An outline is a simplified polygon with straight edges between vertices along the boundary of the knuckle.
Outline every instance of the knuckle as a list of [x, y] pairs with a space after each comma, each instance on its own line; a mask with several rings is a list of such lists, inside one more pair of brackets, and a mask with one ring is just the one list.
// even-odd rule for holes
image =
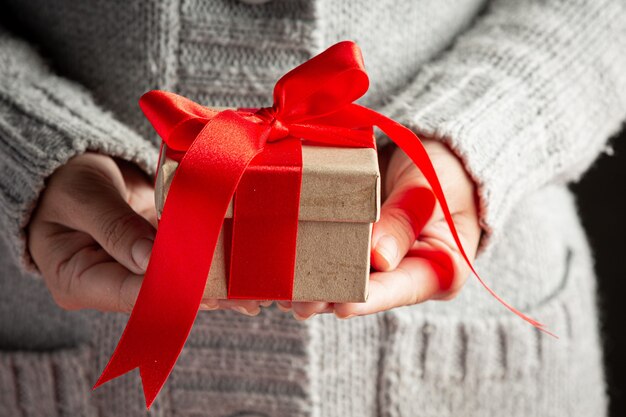
[[69, 258], [58, 261], [55, 266], [52, 273], [44, 277], [53, 299], [58, 306], [66, 310], [79, 310], [82, 306], [77, 302], [75, 294], [76, 285], [78, 285], [80, 278], [79, 260], [75, 255]]
[[394, 298], [392, 295], [393, 290], [394, 290], [393, 286], [389, 284], [386, 280], [380, 281], [381, 289], [379, 293], [380, 300], [379, 301], [380, 310], [388, 310], [395, 307]]
[[94, 191], [94, 174], [89, 170], [77, 167], [58, 173], [61, 174], [52, 185], [55, 191], [56, 199], [61, 202], [70, 202], [75, 205], [81, 207], [87, 206], [91, 200], [91, 197]]
[[387, 218], [391, 220], [391, 227], [394, 234], [404, 242], [411, 242], [415, 240], [415, 236], [413, 224], [410, 217], [404, 210], [400, 208], [395, 207], [387, 209]]
[[49, 290], [54, 301], [59, 307], [65, 310], [71, 311], [79, 309], [74, 301], [69, 290], [64, 285], [60, 286], [49, 286]]
[[118, 288], [117, 301], [117, 310], [121, 312], [130, 313], [134, 306], [134, 302], [125, 295], [128, 294], [127, 288], [130, 283], [131, 279], [125, 279], [121, 281], [121, 282]]
[[418, 304], [424, 301], [424, 295], [422, 291], [415, 278], [411, 272], [404, 268], [397, 268], [397, 271], [402, 274], [406, 282], [405, 288], [408, 288], [407, 295], [407, 301], [404, 305], [411, 305]]
[[71, 297], [72, 278], [75, 267], [72, 257], [66, 258], [59, 257], [54, 254], [54, 241], [47, 243], [48, 249], [48, 253], [44, 254], [39, 254], [41, 257], [33, 255], [33, 259], [39, 270], [39, 272], [54, 302], [60, 307], [66, 310], [70, 310], [75, 309]]
[[453, 252], [452, 273], [452, 279], [448, 289], [449, 292], [458, 292], [463, 287], [471, 273], [470, 268], [466, 264], [465, 260], [458, 252]]
[[133, 228], [136, 222], [136, 216], [134, 213], [126, 212], [122, 214], [114, 216], [104, 221], [101, 226], [103, 237], [103, 245], [108, 249], [118, 249], [123, 244], [125, 239]]
[[426, 301], [423, 292], [420, 288], [419, 286], [415, 286], [412, 291], [411, 294], [412, 295], [411, 300], [411, 304], [419, 304], [425, 301]]

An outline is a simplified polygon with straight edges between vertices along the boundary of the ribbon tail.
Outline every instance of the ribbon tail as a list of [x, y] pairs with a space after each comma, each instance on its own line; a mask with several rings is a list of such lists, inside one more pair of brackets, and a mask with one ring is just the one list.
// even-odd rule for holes
[[232, 111], [224, 111], [209, 122], [199, 134], [185, 155], [173, 179], [162, 215], [147, 271], [128, 323], [113, 355], [94, 388], [139, 366], [147, 407], [149, 408], [171, 372], [193, 325], [205, 288], [213, 256], [226, 211], [242, 175], [249, 163], [259, 151], [259, 138], [267, 134], [267, 129], [244, 119]]
[[150, 408], [172, 370], [180, 351], [175, 349], [161, 350], [152, 350], [138, 354], [136, 347], [140, 344], [153, 344], [159, 342], [155, 340], [133, 340], [133, 335], [143, 332], [145, 328], [140, 330], [136, 324], [129, 322], [124, 334], [107, 366], [93, 387], [95, 389], [107, 382], [139, 367], [139, 370], [147, 409]]
[[355, 105], [359, 112], [368, 117], [372, 124], [377, 126], [397, 145], [404, 151], [420, 170], [430, 185], [434, 194], [441, 206], [445, 219], [460, 253], [469, 267], [480, 283], [488, 292], [506, 308], [541, 331], [554, 337], [558, 336], [547, 330], [543, 324], [526, 315], [503, 300], [478, 274], [464, 249], [457, 231], [442, 188], [433, 165], [422, 143], [414, 132], [399, 123], [363, 106]]

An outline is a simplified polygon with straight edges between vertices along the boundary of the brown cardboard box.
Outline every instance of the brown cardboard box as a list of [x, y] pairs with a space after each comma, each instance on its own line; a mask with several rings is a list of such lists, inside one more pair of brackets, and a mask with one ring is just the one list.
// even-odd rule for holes
[[[380, 208], [380, 177], [375, 149], [321, 147], [303, 145], [302, 150], [303, 169], [293, 294], [293, 301], [363, 302], [367, 299], [370, 262], [370, 241], [373, 222], [378, 220]], [[214, 254], [204, 297], [223, 299], [227, 297], [226, 271], [228, 267], [225, 263], [223, 235], [222, 231]], [[165, 156], [168, 149], [164, 145], [157, 174], [155, 196], [158, 216], [160, 216], [169, 187], [179, 163]], [[225, 217], [232, 218], [232, 202]]]

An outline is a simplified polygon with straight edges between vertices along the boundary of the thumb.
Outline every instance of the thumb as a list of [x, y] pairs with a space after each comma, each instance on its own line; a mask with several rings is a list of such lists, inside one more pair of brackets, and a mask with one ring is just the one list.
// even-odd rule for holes
[[93, 193], [85, 204], [76, 213], [77, 228], [89, 234], [117, 261], [134, 273], [143, 274], [146, 270], [155, 235], [155, 229], [146, 219], [133, 210], [115, 187], [106, 186]]
[[411, 247], [421, 231], [432, 215], [435, 207], [436, 200], [431, 190], [427, 187], [411, 185], [413, 186], [394, 189], [382, 206], [380, 220], [373, 225], [371, 264], [377, 271], [389, 271], [395, 269]]

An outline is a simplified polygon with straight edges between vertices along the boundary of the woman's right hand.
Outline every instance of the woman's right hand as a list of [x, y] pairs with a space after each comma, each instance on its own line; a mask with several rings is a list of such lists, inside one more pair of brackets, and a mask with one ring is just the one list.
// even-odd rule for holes
[[[60, 307], [71, 310], [86, 309], [95, 309], [103, 311], [130, 312], [136, 300], [148, 262], [156, 232], [157, 224], [152, 181], [134, 164], [118, 161], [102, 154], [87, 153], [75, 157], [52, 174], [28, 228], [28, 248], [54, 299]], [[249, 315], [257, 315], [262, 305], [266, 306], [271, 303], [248, 300], [218, 300], [204, 298], [200, 310], [229, 309]]]
[[105, 311], [129, 312], [135, 302], [149, 258], [155, 235], [156, 218], [153, 187], [148, 177], [135, 165], [124, 162], [117, 162], [109, 156], [93, 153], [87, 153], [73, 158], [51, 175], [28, 229], [28, 247], [31, 255], [54, 299], [60, 307], [71, 310], [84, 309], [94, 309]]

